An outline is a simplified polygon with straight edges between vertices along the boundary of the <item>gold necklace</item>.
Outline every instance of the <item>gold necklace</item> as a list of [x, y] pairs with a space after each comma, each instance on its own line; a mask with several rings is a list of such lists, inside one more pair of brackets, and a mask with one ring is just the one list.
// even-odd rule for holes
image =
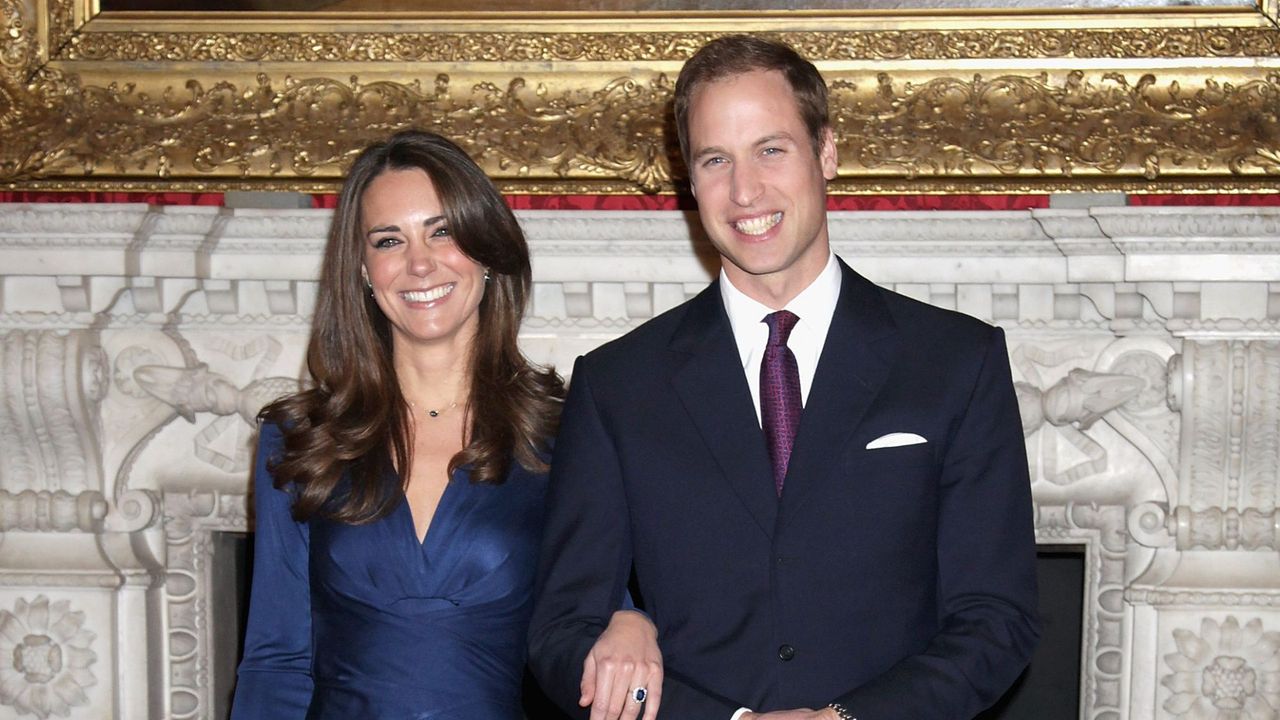
[[[441, 409], [430, 409], [426, 410], [427, 415], [432, 418], [436, 418], [457, 407], [458, 405], [457, 401], [452, 401], [445, 407]], [[416, 403], [409, 401], [410, 407], [416, 410], [417, 408]]]

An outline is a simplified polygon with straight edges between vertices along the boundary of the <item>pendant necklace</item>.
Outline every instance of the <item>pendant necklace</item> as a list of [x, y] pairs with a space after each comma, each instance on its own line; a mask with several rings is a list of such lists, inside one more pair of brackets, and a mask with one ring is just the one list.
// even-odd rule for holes
[[432, 409], [427, 411], [428, 415], [433, 418], [438, 417], [442, 414], [452, 409], [457, 407], [457, 402], [453, 400], [449, 405], [442, 409], [438, 410]]
[[[440, 409], [427, 409], [426, 412], [429, 417], [436, 418], [457, 407], [457, 401], [452, 401], [446, 406]], [[413, 401], [409, 402], [410, 406], [416, 410], [417, 408], [416, 404]]]

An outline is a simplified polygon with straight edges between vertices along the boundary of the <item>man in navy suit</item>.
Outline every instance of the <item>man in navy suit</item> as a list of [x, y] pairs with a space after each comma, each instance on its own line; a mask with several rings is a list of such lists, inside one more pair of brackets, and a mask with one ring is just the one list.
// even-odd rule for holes
[[573, 709], [585, 657], [608, 621], [633, 570], [646, 611], [658, 628], [665, 667], [660, 713], [676, 720], [739, 720], [750, 718], [968, 719], [997, 700], [1027, 664], [1037, 639], [1035, 553], [1028, 469], [1002, 330], [879, 288], [854, 272], [829, 250], [825, 188], [838, 169], [824, 82], [814, 66], [780, 43], [738, 35], [714, 40], [688, 60], [677, 82], [674, 112], [703, 227], [722, 258], [720, 278], [697, 297], [585, 356], [576, 363], [555, 454], [537, 596], [530, 635], [532, 667], [550, 696]]

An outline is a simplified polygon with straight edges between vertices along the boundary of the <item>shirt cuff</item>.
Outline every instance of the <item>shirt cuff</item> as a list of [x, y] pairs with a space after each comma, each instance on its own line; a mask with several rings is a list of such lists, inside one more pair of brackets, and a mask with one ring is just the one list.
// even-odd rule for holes
[[753, 712], [750, 708], [743, 707], [738, 709], [732, 716], [729, 720], [739, 720], [744, 715], [748, 713]]

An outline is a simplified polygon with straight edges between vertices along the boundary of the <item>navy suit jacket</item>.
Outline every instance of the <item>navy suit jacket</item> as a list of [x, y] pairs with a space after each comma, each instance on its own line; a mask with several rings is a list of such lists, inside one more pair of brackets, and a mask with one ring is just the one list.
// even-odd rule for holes
[[[924, 304], [875, 286], [843, 263], [840, 295], [801, 420], [781, 498], [777, 498], [768, 455], [717, 282], [691, 300], [579, 359], [575, 368], [554, 456], [530, 645], [533, 670], [553, 700], [575, 712], [583, 659], [617, 607], [633, 567], [645, 608], [658, 627], [666, 674], [661, 707], [662, 718], [727, 720], [739, 706], [764, 711], [841, 703], [862, 720], [968, 719], [998, 699], [1027, 664], [1038, 635], [1032, 506], [1023, 437], [1002, 331], [972, 318]], [[867, 450], [868, 442], [897, 431], [926, 437], [923, 444]]]

